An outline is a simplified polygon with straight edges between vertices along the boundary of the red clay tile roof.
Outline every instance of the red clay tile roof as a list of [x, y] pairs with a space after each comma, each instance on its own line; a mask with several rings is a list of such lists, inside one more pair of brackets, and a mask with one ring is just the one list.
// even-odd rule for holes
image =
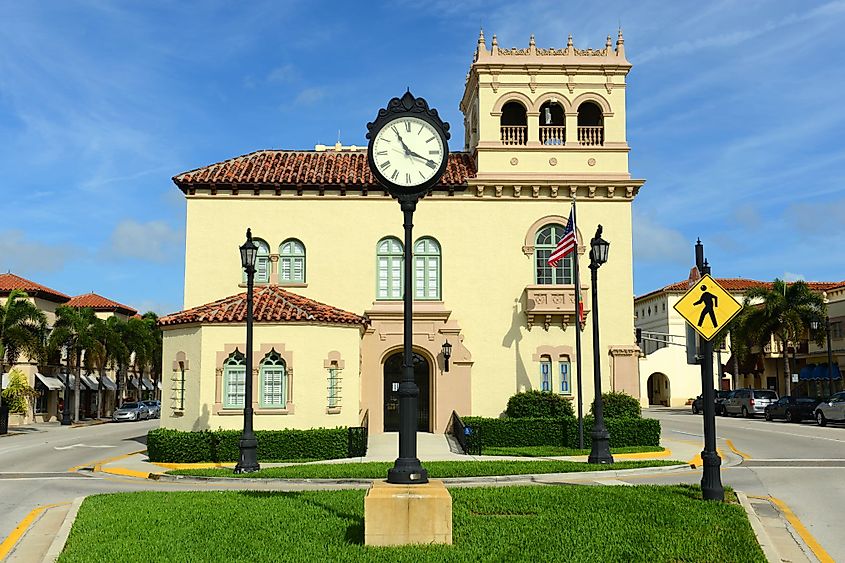
[[[755, 287], [771, 288], [773, 282], [767, 282], [743, 278], [715, 278], [720, 285], [726, 290], [730, 292], [742, 292]], [[684, 280], [679, 282], [673, 283], [643, 295], [635, 298], [635, 300], [640, 300], [661, 293], [684, 293], [689, 289], [688, 280]], [[818, 282], [808, 281], [807, 284], [812, 291], [827, 291], [833, 288], [843, 285], [844, 282]]]
[[19, 289], [27, 292], [30, 297], [41, 297], [59, 303], [64, 303], [71, 299], [69, 296], [57, 291], [32, 281], [10, 273], [0, 274], [0, 295], [7, 296], [13, 289]]
[[[367, 322], [363, 317], [292, 293], [274, 285], [253, 288], [253, 317], [255, 322], [276, 323], [299, 322], [309, 322], [351, 325], [362, 325]], [[170, 326], [189, 323], [235, 323], [246, 322], [246, 291], [217, 301], [159, 318], [159, 326]]]
[[85, 307], [90, 308], [96, 311], [115, 311], [130, 316], [137, 314], [137, 310], [131, 307], [124, 305], [92, 292], [87, 294], [75, 296], [65, 304], [72, 307], [84, 308]]
[[[242, 186], [272, 188], [294, 187], [299, 188], [344, 186], [355, 189], [379, 189], [368, 167], [366, 150], [337, 152], [262, 150], [173, 176], [174, 183], [184, 191], [188, 188], [214, 185], [219, 186]], [[466, 179], [475, 177], [476, 171], [473, 158], [468, 153], [450, 153], [447, 168], [436, 188], [446, 188], [466, 185]]]

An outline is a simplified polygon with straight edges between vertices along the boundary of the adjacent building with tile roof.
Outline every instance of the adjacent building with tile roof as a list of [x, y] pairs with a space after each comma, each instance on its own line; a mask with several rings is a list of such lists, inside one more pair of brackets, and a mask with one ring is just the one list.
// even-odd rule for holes
[[[605, 389], [623, 390], [640, 397], [633, 314], [631, 204], [644, 182], [629, 173], [626, 127], [626, 78], [630, 68], [621, 34], [598, 49], [538, 48], [531, 37], [526, 48], [506, 49], [480, 35], [459, 105], [464, 117], [463, 150], [451, 152], [444, 176], [419, 203], [414, 216], [413, 267], [415, 373], [420, 391], [420, 430], [443, 433], [452, 414], [498, 416], [515, 392], [544, 388], [574, 400], [581, 390], [585, 406], [593, 400], [591, 332], [584, 331], [583, 381], [580, 390], [575, 377], [575, 284], [572, 255], [552, 269], [546, 260], [565, 230], [574, 198], [578, 200], [580, 285], [588, 325], [591, 317], [587, 244], [600, 223], [611, 246], [609, 261], [601, 269], [600, 297]], [[244, 377], [255, 381], [256, 428], [356, 425], [368, 419], [370, 432], [396, 431], [403, 323], [403, 219], [398, 204], [376, 182], [368, 167], [366, 150], [336, 145], [312, 150], [259, 150], [173, 176], [187, 202], [184, 311], [163, 318], [165, 371], [171, 374], [161, 425], [177, 429], [240, 428]], [[248, 226], [257, 238], [255, 371], [244, 373], [243, 276], [238, 251]], [[442, 350], [447, 341], [452, 346], [448, 372]], [[452, 126], [455, 144], [461, 144], [459, 127]]]
[[[635, 325], [644, 335], [640, 347], [644, 355], [640, 363], [640, 374], [643, 404], [680, 406], [701, 393], [699, 365], [689, 363], [686, 350], [689, 328], [674, 306], [687, 291], [692, 280], [697, 279], [697, 271], [693, 267], [689, 279], [672, 283], [634, 299]], [[714, 354], [714, 372], [721, 381], [715, 385], [722, 389], [738, 387], [770, 388], [784, 394], [787, 388], [783, 371], [782, 351], [779, 344], [773, 342], [762, 357], [748, 360], [741, 365], [732, 358], [729, 338]], [[715, 280], [738, 301], [743, 302], [746, 291], [752, 288], [770, 288], [773, 282], [741, 278], [720, 278]], [[820, 352], [809, 354], [808, 344], [805, 340], [796, 351], [796, 373], [803, 365], [817, 361]], [[831, 292], [839, 295], [837, 288], [843, 288], [845, 282], [808, 281], [807, 284], [812, 291], [819, 293]]]
[[117, 314], [122, 317], [131, 317], [138, 314], [138, 310], [92, 292], [86, 294], [75, 296], [68, 301], [66, 305], [79, 308], [92, 308], [96, 313], [105, 314]]

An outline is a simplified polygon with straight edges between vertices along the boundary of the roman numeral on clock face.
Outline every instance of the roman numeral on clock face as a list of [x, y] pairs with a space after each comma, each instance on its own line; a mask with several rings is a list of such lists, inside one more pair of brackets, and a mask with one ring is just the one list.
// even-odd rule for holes
[[405, 176], [405, 180], [407, 184], [410, 184], [411, 182], [411, 175], [410, 173], [406, 173]]
[[398, 170], [394, 170], [392, 175], [391, 176], [391, 180], [395, 180], [398, 178], [399, 172]]
[[376, 154], [381, 156], [386, 155], [389, 153], [385, 150], [381, 151], [378, 151]]
[[406, 121], [405, 124], [406, 132], [411, 132], [411, 127], [412, 125], [410, 121]]
[[389, 168], [391, 164], [389, 160], [387, 161], [385, 161], [379, 165], [379, 168], [383, 170], [384, 171], [388, 168]]

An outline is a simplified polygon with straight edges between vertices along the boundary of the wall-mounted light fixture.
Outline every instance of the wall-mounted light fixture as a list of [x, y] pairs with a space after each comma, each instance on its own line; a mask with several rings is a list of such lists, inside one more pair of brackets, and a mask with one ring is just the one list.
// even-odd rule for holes
[[451, 355], [452, 345], [446, 340], [442, 347], [442, 351], [444, 359], [444, 371], [449, 373], [449, 362]]

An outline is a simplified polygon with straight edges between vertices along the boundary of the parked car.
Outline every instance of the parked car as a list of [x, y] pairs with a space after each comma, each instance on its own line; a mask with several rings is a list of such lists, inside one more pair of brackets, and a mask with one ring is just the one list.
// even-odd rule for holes
[[725, 413], [729, 415], [738, 414], [747, 418], [760, 414], [764, 414], [766, 406], [778, 400], [778, 395], [775, 391], [763, 389], [737, 389], [730, 398], [725, 401], [724, 406]]
[[828, 421], [845, 421], [845, 391], [841, 391], [831, 396], [829, 400], [820, 402], [816, 407], [814, 412], [815, 418], [819, 426], [825, 426]]
[[822, 400], [812, 397], [798, 397], [787, 395], [779, 398], [776, 402], [772, 403], [765, 407], [764, 415], [766, 420], [770, 421], [776, 419], [782, 418], [789, 422], [799, 422], [803, 419], [809, 419], [814, 417], [815, 408]]
[[143, 403], [137, 402], [124, 403], [124, 404], [113, 412], [113, 421], [123, 421], [127, 420], [132, 421], [136, 421], [150, 418], [150, 411]]
[[[719, 406], [720, 401], [727, 397], [730, 391], [714, 390], [714, 405], [716, 405], [716, 414], [719, 414]], [[693, 414], [698, 414], [703, 412], [703, 396], [699, 395], [692, 403], [692, 410]]]
[[161, 405], [160, 401], [156, 400], [146, 400], [140, 402], [147, 407], [150, 412], [150, 418], [160, 418], [161, 409]]

